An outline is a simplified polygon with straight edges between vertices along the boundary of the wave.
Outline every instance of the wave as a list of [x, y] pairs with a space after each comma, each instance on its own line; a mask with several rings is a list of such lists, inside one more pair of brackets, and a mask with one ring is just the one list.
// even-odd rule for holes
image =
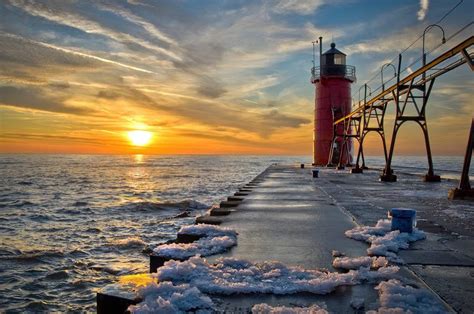
[[30, 181], [20, 181], [16, 184], [23, 185], [31, 185], [34, 183]]
[[10, 260], [30, 262], [40, 261], [43, 258], [60, 258], [64, 257], [64, 252], [61, 250], [42, 250], [44, 251], [36, 250], [23, 252], [19, 250], [16, 254], [0, 255], [0, 260]]
[[112, 246], [114, 246], [122, 248], [133, 248], [138, 247], [142, 248], [147, 244], [141, 238], [137, 237], [128, 237], [128, 238], [113, 240], [114, 241], [108, 243], [107, 245]]
[[37, 204], [31, 203], [33, 202], [25, 201], [15, 200], [9, 203], [0, 203], [0, 208], [11, 207], [19, 208], [27, 206], [32, 206]]
[[194, 200], [183, 200], [185, 201], [173, 202], [149, 202], [147, 201], [130, 203], [120, 207], [120, 209], [123, 209], [135, 211], [162, 211], [171, 210], [188, 211], [208, 209], [210, 207], [207, 205]]
[[64, 270], [59, 270], [61, 271], [52, 272], [46, 275], [45, 278], [45, 279], [50, 280], [63, 280], [68, 278], [69, 276], [69, 275], [68, 271]]
[[73, 206], [80, 207], [87, 206], [88, 204], [87, 202], [83, 201], [75, 201], [77, 202], [73, 203]]

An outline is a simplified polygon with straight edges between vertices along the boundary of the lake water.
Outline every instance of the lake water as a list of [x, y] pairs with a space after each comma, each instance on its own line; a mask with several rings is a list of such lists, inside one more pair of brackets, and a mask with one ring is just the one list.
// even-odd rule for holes
[[[141, 155], [119, 156], [91, 155], [0, 155], [0, 311], [95, 311], [95, 292], [107, 284], [117, 281], [118, 275], [148, 272], [148, 259], [143, 250], [174, 238], [180, 226], [193, 223], [193, 217], [232, 194], [239, 186], [248, 182], [272, 163], [310, 163], [310, 157], [260, 156], [151, 156]], [[434, 163], [438, 174], [459, 179], [462, 164], [462, 157], [437, 157]], [[403, 157], [394, 159], [394, 168], [406, 172], [423, 173], [426, 163], [425, 157]], [[368, 157], [367, 166], [383, 167], [383, 159], [379, 157]], [[190, 211], [190, 218], [173, 218], [184, 211]]]

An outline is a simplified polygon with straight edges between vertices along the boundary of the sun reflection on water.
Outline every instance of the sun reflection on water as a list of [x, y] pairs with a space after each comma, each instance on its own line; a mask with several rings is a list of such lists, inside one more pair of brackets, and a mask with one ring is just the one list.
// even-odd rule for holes
[[134, 161], [138, 164], [140, 164], [144, 162], [144, 155], [142, 154], [135, 154], [134, 157]]

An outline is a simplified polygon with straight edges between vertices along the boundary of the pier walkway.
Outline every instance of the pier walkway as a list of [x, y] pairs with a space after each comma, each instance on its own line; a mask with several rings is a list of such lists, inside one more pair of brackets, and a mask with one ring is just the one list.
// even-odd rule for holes
[[[366, 256], [367, 244], [346, 238], [343, 233], [357, 225], [374, 225], [378, 219], [386, 218], [388, 209], [395, 207], [406, 207], [418, 209], [419, 227], [429, 232], [427, 239], [416, 243], [408, 250], [401, 251], [399, 255], [408, 263], [407, 267], [402, 267], [399, 275], [430, 290], [447, 305], [446, 309], [468, 313], [474, 311], [474, 280], [473, 275], [474, 255], [472, 231], [471, 226], [457, 224], [444, 217], [444, 225], [437, 223], [441, 210], [449, 210], [449, 206], [465, 207], [469, 211], [469, 203], [447, 201], [447, 190], [454, 182], [425, 183], [413, 175], [401, 176], [399, 183], [377, 182], [378, 171], [367, 171], [363, 174], [352, 174], [332, 169], [320, 169], [320, 178], [311, 178], [311, 168], [301, 169], [295, 166], [272, 165], [242, 190], [242, 201], [232, 209], [231, 215], [220, 217], [223, 226], [233, 228], [239, 233], [237, 246], [227, 253], [209, 258], [213, 260], [223, 256], [243, 258], [253, 261], [275, 260], [290, 265], [296, 265], [309, 269], [325, 268], [332, 271], [332, 251], [337, 250], [351, 257]], [[321, 301], [326, 303], [330, 312], [339, 313], [355, 312], [350, 306], [351, 299], [360, 297], [365, 299], [365, 310], [372, 308], [378, 297], [373, 284], [341, 288], [326, 296], [305, 295], [281, 296], [243, 296], [223, 297], [220, 301], [220, 309], [227, 311], [248, 311], [254, 303], [264, 302], [274, 305], [281, 304], [302, 306]], [[448, 230], [450, 223], [458, 228], [458, 232]]]
[[[210, 214], [196, 219], [196, 223], [212, 223], [231, 228], [238, 232], [237, 245], [225, 253], [207, 257], [211, 263], [222, 257], [232, 257], [244, 259], [252, 262], [277, 261], [290, 266], [299, 266], [305, 269], [326, 269], [332, 272], [338, 271], [332, 267], [333, 251], [339, 251], [349, 257], [367, 256], [368, 244], [344, 237], [344, 232], [358, 226], [373, 226], [380, 219], [387, 218], [387, 211], [392, 208], [403, 207], [417, 209], [418, 228], [426, 232], [427, 238], [412, 244], [409, 249], [399, 251], [398, 255], [405, 263], [394, 277], [408, 284], [424, 288], [447, 312], [474, 313], [474, 214], [472, 202], [460, 200], [448, 200], [447, 195], [449, 189], [456, 186], [456, 182], [443, 179], [436, 183], [422, 182], [421, 176], [400, 173], [399, 182], [381, 182], [377, 180], [379, 171], [367, 170], [360, 174], [352, 174], [347, 170], [324, 168], [319, 169], [319, 178], [312, 178], [312, 167], [302, 168], [295, 165], [279, 165], [273, 164], [218, 207], [211, 208]], [[285, 295], [263, 294], [210, 295], [218, 313], [249, 313], [254, 304], [265, 303], [274, 306], [307, 306], [324, 303], [330, 313], [362, 313], [379, 308], [379, 296], [374, 283], [365, 283], [352, 286], [340, 286], [327, 295], [304, 293]], [[113, 308], [125, 309], [128, 305], [139, 302], [134, 291], [126, 291], [127, 298], [120, 294], [103, 292], [98, 294], [98, 312], [107, 314]], [[354, 309], [350, 304], [357, 300], [363, 300], [364, 308]]]

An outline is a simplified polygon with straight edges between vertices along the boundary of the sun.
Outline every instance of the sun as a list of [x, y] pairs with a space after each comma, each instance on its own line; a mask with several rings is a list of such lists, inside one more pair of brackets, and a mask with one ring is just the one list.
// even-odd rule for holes
[[149, 144], [150, 142], [152, 137], [152, 133], [147, 131], [137, 130], [133, 130], [135, 131], [130, 131], [128, 132], [128, 136], [133, 146], [145, 146]]

